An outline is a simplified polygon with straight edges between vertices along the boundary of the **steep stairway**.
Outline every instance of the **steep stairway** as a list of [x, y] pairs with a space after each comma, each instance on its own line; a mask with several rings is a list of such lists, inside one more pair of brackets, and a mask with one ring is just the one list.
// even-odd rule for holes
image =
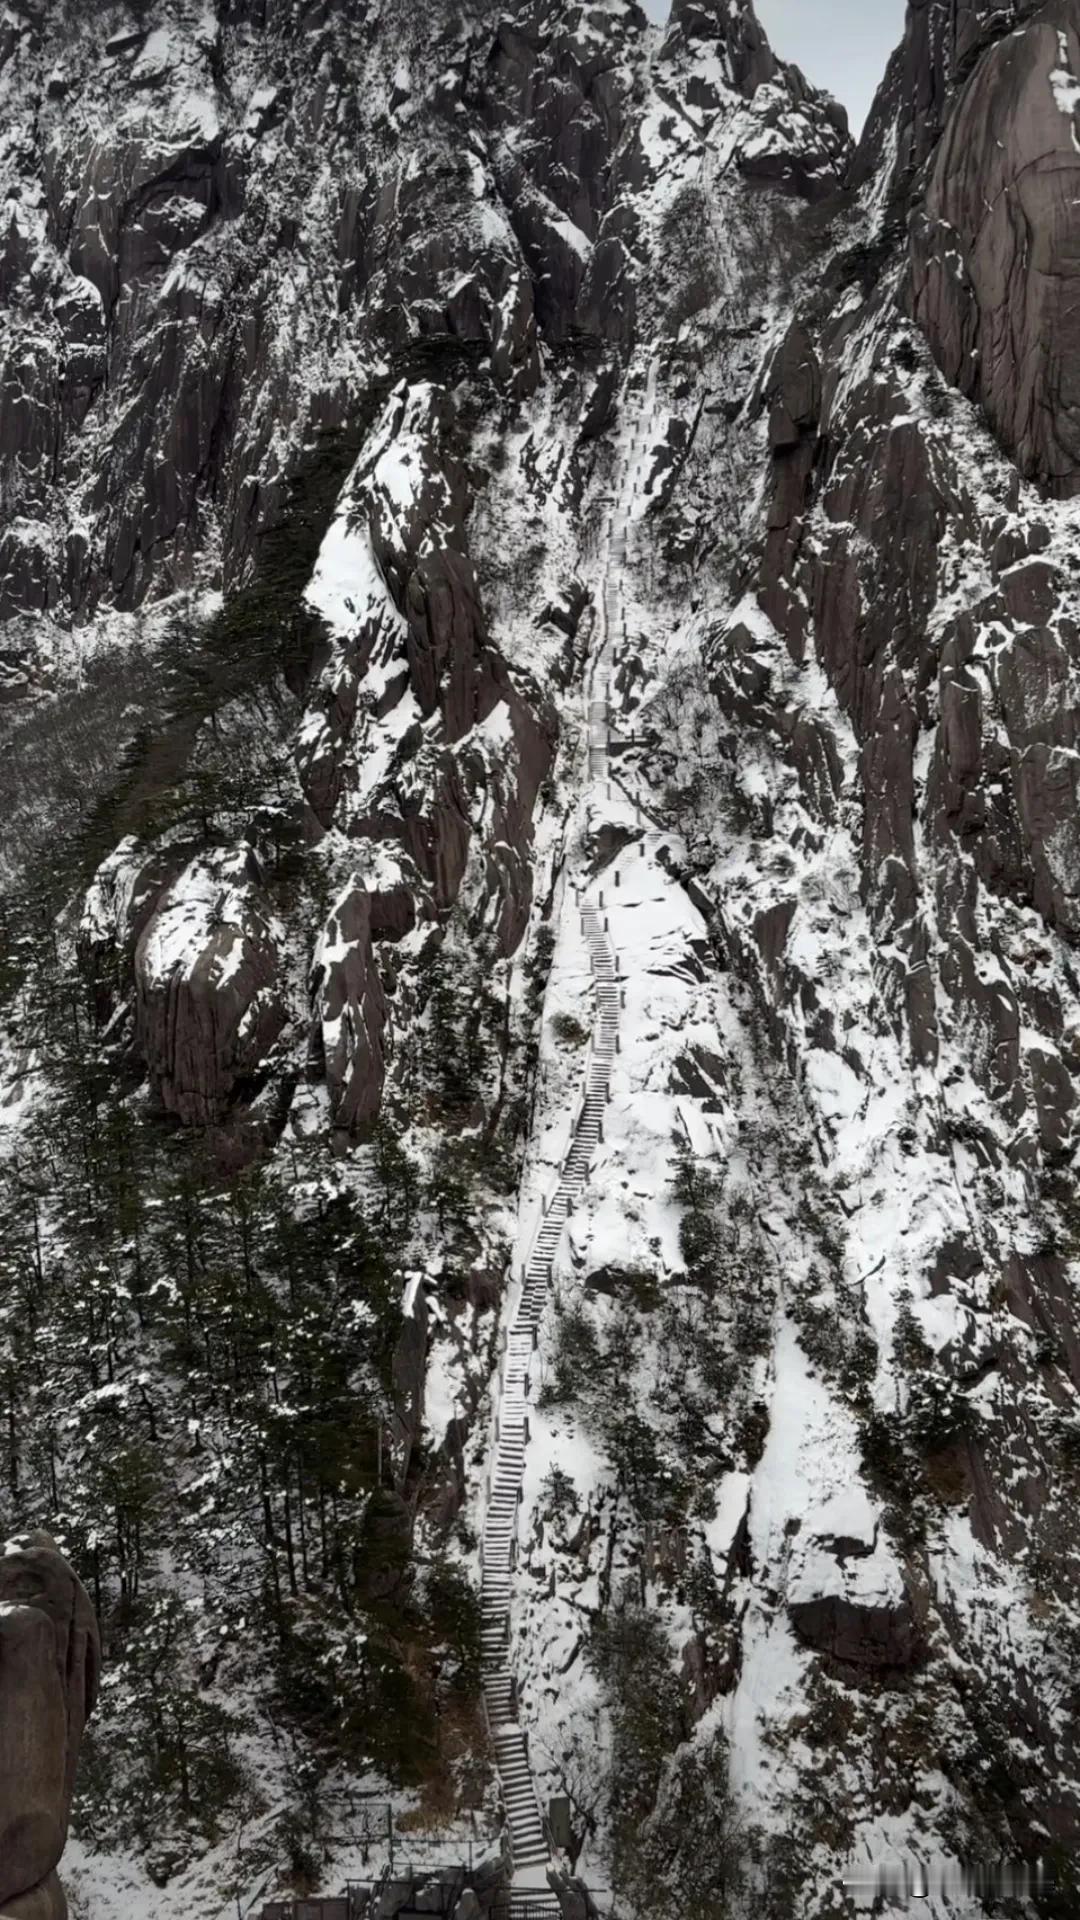
[[[482, 1644], [484, 1693], [512, 1851], [518, 1908], [522, 1920], [536, 1920], [546, 1901], [558, 1912], [553, 1896], [542, 1892], [552, 1855], [530, 1763], [527, 1730], [520, 1724], [511, 1654], [511, 1598], [527, 1445], [529, 1369], [551, 1283], [555, 1256], [572, 1208], [585, 1183], [600, 1136], [618, 1041], [619, 971], [599, 893], [595, 904], [581, 887], [576, 894], [596, 999], [596, 1022], [582, 1103], [555, 1191], [546, 1205], [525, 1270], [521, 1296], [507, 1339], [498, 1408], [497, 1438], [482, 1545]], [[598, 634], [588, 693], [588, 777], [593, 792], [611, 794], [609, 751], [613, 675], [618, 651], [626, 644], [626, 624], [619, 579], [626, 562], [628, 530], [640, 489], [639, 464], [647, 429], [633, 424], [616, 441], [622, 480], [609, 507], [602, 544], [597, 598]], [[650, 419], [656, 380], [651, 368], [642, 409]]]
[[529, 1762], [527, 1735], [518, 1720], [510, 1653], [510, 1605], [518, 1518], [528, 1437], [527, 1389], [528, 1371], [552, 1276], [554, 1259], [572, 1204], [584, 1185], [592, 1155], [599, 1142], [617, 1036], [618, 996], [616, 966], [600, 910], [585, 904], [580, 914], [598, 1003], [598, 1019], [581, 1110], [555, 1192], [545, 1210], [526, 1268], [520, 1302], [508, 1337], [499, 1407], [498, 1440], [483, 1538], [482, 1635], [484, 1692], [501, 1784], [516, 1873], [548, 1866], [551, 1856]]

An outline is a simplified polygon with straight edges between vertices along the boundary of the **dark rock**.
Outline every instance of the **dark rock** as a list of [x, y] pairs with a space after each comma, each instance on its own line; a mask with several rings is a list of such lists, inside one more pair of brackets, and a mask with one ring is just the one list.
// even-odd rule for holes
[[53, 1872], [35, 1888], [5, 1901], [3, 1908], [3, 1920], [68, 1920], [68, 1905], [58, 1876]]
[[795, 1630], [806, 1643], [833, 1660], [864, 1671], [910, 1667], [921, 1653], [921, 1638], [905, 1576], [870, 1500], [856, 1484], [809, 1514], [796, 1533], [788, 1579], [787, 1606]]
[[[729, 84], [743, 95], [752, 96], [758, 87], [774, 78], [779, 66], [751, 5], [743, 0], [674, 0], [660, 59], [669, 60], [705, 43], [718, 52]], [[713, 85], [696, 77], [692, 104], [717, 109], [721, 100]]]
[[1026, 564], [1015, 566], [1003, 572], [1000, 581], [1000, 589], [1007, 613], [1018, 623], [1027, 626], [1049, 624], [1061, 601], [1064, 583], [1057, 569], [1043, 562], [1031, 561]]
[[370, 1497], [364, 1518], [360, 1545], [357, 1554], [356, 1578], [358, 1591], [366, 1601], [387, 1600], [400, 1591], [409, 1574], [412, 1542], [412, 1517], [410, 1508], [400, 1495], [383, 1487], [376, 1488]]
[[189, 1125], [208, 1126], [220, 1121], [238, 1078], [257, 1070], [285, 1021], [285, 1010], [276, 988], [278, 965], [277, 931], [261, 895], [261, 872], [252, 848], [210, 851], [189, 864], [158, 901], [137, 944], [134, 958], [137, 1037], [154, 1084], [166, 1109]]
[[1050, 532], [1045, 523], [1036, 521], [1007, 527], [996, 537], [991, 556], [991, 563], [995, 573], [999, 574], [1017, 565], [1021, 560], [1044, 551], [1050, 544]]
[[118, 30], [105, 41], [104, 50], [107, 57], [115, 59], [126, 53], [134, 51], [142, 47], [146, 39], [146, 30], [141, 28]]
[[351, 1136], [372, 1123], [380, 1109], [385, 1067], [386, 998], [372, 943], [372, 898], [359, 884], [350, 886], [339, 899], [318, 945], [312, 971], [311, 991], [317, 1025], [318, 1053], [327, 1084], [334, 1126]]
[[1046, 919], [1072, 932], [1080, 931], [1080, 788], [1075, 760], [1077, 721], [1067, 693], [1072, 676], [1069, 656], [1059, 636], [1050, 628], [1031, 628], [1001, 655], [998, 670], [998, 689], [1009, 736], [1015, 804], [1031, 874], [1034, 904]]
[[822, 394], [821, 373], [816, 351], [804, 328], [793, 321], [773, 362], [767, 386], [780, 431], [779, 436], [769, 433], [772, 446], [792, 444], [792, 437], [814, 429], [819, 422]]
[[410, 578], [405, 605], [409, 622], [409, 660], [412, 682], [422, 714], [429, 714], [439, 706], [449, 741], [460, 739], [478, 719], [483, 687], [478, 674], [483, 648], [483, 629], [479, 597], [472, 565], [464, 555], [448, 550], [422, 558]]
[[958, 87], [975, 66], [981, 54], [1042, 4], [1042, 0], [959, 0], [944, 9], [932, 0], [909, 0], [902, 42], [891, 58], [862, 135], [850, 174], [853, 184], [861, 187], [889, 157], [892, 185], [901, 187], [912, 179], [937, 147]]
[[789, 1609], [793, 1624], [801, 1639], [817, 1651], [842, 1664], [866, 1671], [910, 1668], [921, 1654], [921, 1643], [910, 1602], [906, 1600], [892, 1606], [875, 1606], [854, 1602], [839, 1595], [828, 1595], [815, 1600], [795, 1603]]
[[83, 1588], [48, 1536], [37, 1532], [9, 1542], [0, 1555], [0, 1901], [5, 1913], [19, 1913], [27, 1920], [53, 1920], [67, 1912], [55, 1873], [65, 1845], [81, 1737], [97, 1696], [100, 1667], [100, 1645], [94, 1613]]
[[599, 376], [591, 393], [580, 430], [582, 440], [590, 440], [598, 437], [606, 431], [613, 421], [618, 383], [618, 368], [610, 364]]
[[925, 202], [913, 232], [912, 293], [914, 312], [947, 379], [984, 407], [990, 423], [1025, 475], [1061, 496], [1080, 491], [1080, 324], [1074, 292], [1080, 264], [1080, 148], [1077, 143], [1080, 61], [1080, 32], [1070, 0], [1060, 0], [986, 52], [959, 93], [931, 168]]

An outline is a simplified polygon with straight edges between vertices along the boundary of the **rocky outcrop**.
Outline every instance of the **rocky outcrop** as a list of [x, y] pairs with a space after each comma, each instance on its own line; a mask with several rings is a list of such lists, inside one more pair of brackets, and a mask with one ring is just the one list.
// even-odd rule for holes
[[137, 1037], [155, 1088], [166, 1110], [188, 1125], [211, 1126], [220, 1120], [239, 1079], [258, 1072], [286, 1017], [278, 983], [280, 934], [262, 892], [262, 876], [256, 854], [246, 846], [212, 850], [190, 862], [160, 898], [137, 944], [134, 960]]
[[936, 151], [913, 231], [912, 308], [947, 379], [984, 408], [991, 425], [1024, 474], [1060, 496], [1080, 492], [1080, 384], [1075, 373], [1080, 345], [1076, 292], [1080, 239], [1080, 16], [1071, 0], [1051, 0], [1022, 29], [1005, 36], [984, 53], [961, 88]]
[[[407, 923], [443, 912], [457, 900], [478, 835], [504, 953], [514, 951], [525, 929], [531, 898], [530, 847], [534, 807], [555, 750], [550, 713], [537, 687], [511, 673], [493, 642], [469, 546], [470, 478], [453, 447], [459, 423], [446, 393], [426, 381], [395, 388], [342, 493], [307, 596], [330, 635], [326, 659], [312, 685], [298, 749], [299, 774], [319, 822], [380, 846], [383, 865], [399, 857], [401, 881], [380, 898], [410, 899]], [[364, 1073], [371, 1084], [382, 1081], [373, 1021], [365, 1016]], [[397, 927], [372, 925], [375, 940], [405, 932], [405, 920]], [[362, 1124], [372, 1113], [361, 1101], [345, 1124]], [[331, 1067], [335, 1113], [341, 1101], [338, 1069]]]
[[315, 1063], [326, 1080], [333, 1125], [347, 1136], [355, 1134], [377, 1118], [381, 1102], [385, 1067], [387, 1004], [372, 944], [372, 900], [358, 882], [345, 890], [336, 905], [317, 947], [312, 971], [311, 990], [316, 1012]]
[[532, 0], [498, 20], [485, 74], [484, 115], [493, 135], [491, 158], [494, 176], [531, 276], [538, 325], [547, 341], [568, 344], [580, 327], [603, 338], [625, 304], [617, 302], [610, 318], [601, 312], [595, 297], [597, 273], [612, 290], [627, 256], [614, 226], [605, 226], [612, 209], [615, 158], [630, 118], [625, 56], [645, 31], [646, 17], [638, 5], [593, 11], [585, 34], [572, 14]]
[[65, 1844], [82, 1733], [97, 1698], [101, 1647], [93, 1611], [84, 1589], [47, 1534], [33, 1533], [10, 1541], [0, 1554], [0, 1911], [14, 1920], [63, 1920], [67, 1910], [56, 1872]]
[[850, 153], [846, 113], [837, 103], [808, 84], [798, 68], [777, 59], [748, 0], [675, 0], [658, 63], [663, 86], [675, 90], [692, 122], [701, 124], [703, 131], [730, 102], [732, 93], [746, 102], [746, 112], [734, 123], [733, 140], [738, 167], [746, 179], [817, 200], [839, 189]]
[[77, 937], [80, 966], [90, 986], [100, 1024], [105, 1025], [130, 991], [133, 962], [138, 941], [166, 888], [185, 864], [183, 855], [174, 851], [141, 847], [133, 837], [127, 837], [105, 858], [87, 891]]
[[1034, 905], [1045, 921], [1074, 936], [1080, 934], [1080, 791], [1076, 779], [1078, 719], [1071, 697], [1075, 662], [1080, 652], [1080, 636], [1070, 621], [1054, 625], [1021, 629], [1010, 647], [1003, 649], [998, 668], [998, 694], [1009, 740], [1009, 770], [1026, 865], [1031, 874]]
[[[680, 52], [689, 60], [695, 48], [707, 45], [719, 55], [719, 65], [730, 87], [751, 98], [759, 87], [774, 79], [780, 66], [751, 6], [740, 0], [733, 5], [727, 0], [674, 0], [661, 57], [672, 59]], [[708, 79], [697, 77], [690, 93], [691, 104], [719, 106], [719, 100]]]
[[[755, 563], [732, 574], [752, 590], [709, 644], [710, 675], [734, 765], [753, 764], [753, 803], [723, 817], [742, 851], [717, 861], [711, 877], [728, 950], [759, 996], [778, 1055], [801, 1086], [843, 1215], [837, 1240], [859, 1246], [860, 1300], [878, 1347], [872, 1386], [859, 1408], [861, 1465], [881, 1502], [865, 1526], [840, 1525], [805, 1501], [791, 1534], [783, 1591], [787, 1620], [818, 1674], [918, 1692], [945, 1644], [980, 1677], [979, 1738], [996, 1725], [1023, 1778], [1006, 1814], [1019, 1847], [1035, 1848], [1037, 1832], [1076, 1830], [1076, 1747], [1034, 1703], [1003, 1600], [992, 1624], [972, 1598], [962, 1552], [937, 1554], [938, 1529], [969, 1531], [1002, 1593], [1020, 1579], [1035, 1537], [1047, 1541], [1046, 1605], [1072, 1609], [1068, 1476], [1036, 1422], [1054, 1424], [1076, 1362], [1064, 1304], [1075, 1234], [1069, 1177], [1078, 1108], [1075, 728], [1080, 621], [1070, 560], [1071, 520], [1056, 498], [1077, 492], [1074, 314], [1080, 25], [1074, 5], [963, 5], [914, 5], [855, 165], [851, 223], [761, 358], [752, 391], [766, 500]], [[866, 915], [871, 963], [863, 996], [876, 1037], [867, 1051], [828, 981], [819, 850], [834, 847], [845, 813], [852, 827], [849, 912]], [[843, 1150], [876, 1167], [874, 1216], [895, 1185], [908, 1195], [900, 1235], [863, 1238], [863, 1206], [838, 1168]], [[897, 1104], [873, 1146], [874, 1110], [890, 1078], [877, 1049], [895, 1046]], [[919, 1332], [909, 1346], [895, 1315], [906, 1288]], [[745, 862], [770, 876], [744, 889]], [[806, 1344], [827, 1364], [810, 1316]]]
[[799, 1529], [788, 1580], [787, 1601], [789, 1616], [800, 1639], [830, 1659], [862, 1672], [909, 1668], [918, 1657], [921, 1644], [913, 1605], [895, 1556], [867, 1499], [855, 1489], [808, 1516]]

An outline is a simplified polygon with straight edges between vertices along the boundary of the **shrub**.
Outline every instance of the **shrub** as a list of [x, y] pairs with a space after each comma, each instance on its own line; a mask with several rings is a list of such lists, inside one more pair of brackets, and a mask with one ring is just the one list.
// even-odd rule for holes
[[623, 1592], [610, 1612], [596, 1624], [588, 1656], [605, 1692], [613, 1734], [607, 1796], [612, 1848], [612, 1883], [619, 1900], [654, 1920], [728, 1920], [746, 1881], [746, 1844], [730, 1795], [727, 1741], [718, 1729], [699, 1744], [691, 1744], [672, 1665], [671, 1649], [658, 1618]]
[[479, 1596], [460, 1567], [446, 1560], [435, 1562], [428, 1572], [425, 1583], [425, 1599], [428, 1622], [436, 1644], [445, 1649], [450, 1659], [449, 1681], [453, 1689], [467, 1696], [475, 1695], [480, 1685], [482, 1659], [481, 1638], [482, 1616]]
[[555, 1014], [552, 1023], [552, 1031], [559, 1044], [569, 1046], [580, 1046], [585, 1044], [590, 1036], [589, 1029], [573, 1016], [563, 1012]]

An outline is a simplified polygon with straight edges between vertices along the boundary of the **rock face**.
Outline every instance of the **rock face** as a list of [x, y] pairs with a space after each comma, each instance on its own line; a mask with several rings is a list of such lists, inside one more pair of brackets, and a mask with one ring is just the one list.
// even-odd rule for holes
[[325, 1074], [335, 1126], [350, 1134], [374, 1119], [379, 1111], [384, 1075], [384, 1032], [387, 1015], [386, 1002], [372, 947], [372, 910], [370, 898], [363, 890], [353, 886], [343, 895], [330, 918], [315, 956], [312, 991], [317, 1010], [317, 1033], [321, 1070]]
[[[909, 1288], [920, 1339], [893, 1332], [879, 1354], [876, 1413], [861, 1412], [864, 1485], [885, 1502], [863, 1526], [834, 1526], [811, 1504], [792, 1516], [783, 1584], [787, 1617], [799, 1641], [837, 1668], [918, 1689], [939, 1629], [980, 1671], [979, 1726], [1008, 1723], [1015, 1753], [1031, 1740], [1040, 1755], [1007, 1815], [1019, 1846], [1033, 1847], [1035, 1830], [1077, 1831], [1076, 1746], [1033, 1699], [1003, 1623], [987, 1631], [959, 1565], [946, 1573], [912, 1538], [904, 1517], [926, 1497], [958, 1519], [1006, 1587], [1037, 1539], [1058, 1539], [1070, 1526], [1060, 1469], [1023, 1410], [1032, 1393], [1047, 1415], [1078, 1381], [1074, 1347], [1053, 1334], [1053, 1370], [1041, 1371], [1030, 1329], [1057, 1327], [1074, 1235], [1054, 1198], [1074, 1153], [1078, 1110], [1075, 731], [1080, 616], [1070, 562], [1070, 499], [1077, 491], [1075, 272], [1080, 22], [1074, 5], [963, 6], [913, 6], [853, 168], [852, 234], [771, 341], [753, 400], [770, 474], [759, 558], [737, 577], [750, 591], [712, 645], [712, 684], [743, 756], [748, 728], [771, 770], [765, 783], [779, 813], [749, 812], [743, 845], [762, 858], [777, 820], [827, 846], [852, 806], [851, 909], [867, 914], [875, 1042], [850, 1046], [800, 879], [741, 891], [736, 859], [712, 873], [735, 966], [757, 983], [775, 1039], [800, 1075], [829, 1156], [851, 1150], [879, 1167], [878, 1205], [899, 1182], [907, 1226], [884, 1252], [883, 1295], [868, 1281], [867, 1314], [894, 1327]], [[907, 1122], [858, 1147], [885, 1078], [882, 1051], [894, 1048]], [[847, 1121], [826, 1094], [823, 1055], [853, 1072]], [[1072, 1559], [1055, 1560], [1053, 1607], [1071, 1610]], [[961, 1226], [946, 1195], [958, 1163], [969, 1212]], [[896, 1435], [918, 1436], [910, 1478], [892, 1449]], [[1052, 1223], [1033, 1258], [1026, 1237], [1045, 1208]], [[1002, 1381], [1000, 1397], [979, 1395], [985, 1377]]]
[[919, 1644], [913, 1607], [896, 1559], [866, 1498], [857, 1494], [809, 1515], [800, 1531], [788, 1585], [788, 1608], [793, 1625], [800, 1638], [820, 1653], [859, 1672], [909, 1668], [917, 1657]]
[[859, 188], [879, 172], [884, 146], [890, 148], [891, 184], [911, 181], [936, 148], [960, 86], [988, 47], [1036, 12], [1044, 0], [960, 0], [944, 10], [928, 0], [912, 0], [907, 9], [903, 39], [891, 58], [864, 128], [849, 180]]
[[3, 1911], [3, 1920], [67, 1920], [68, 1907], [65, 1895], [58, 1876], [54, 1873], [32, 1890], [14, 1897], [5, 1903]]
[[[855, 157], [838, 108], [773, 53], [748, 0], [678, 0], [663, 31], [632, 0], [152, 2], [103, 39], [98, 12], [61, 0], [0, 21], [0, 345], [0, 682], [26, 785], [56, 761], [72, 839], [93, 801], [95, 867], [76, 938], [97, 1016], [94, 1051], [149, 1129], [247, 1130], [305, 1189], [315, 1259], [350, 1205], [424, 1281], [381, 1359], [379, 1421], [366, 1420], [367, 1301], [348, 1298], [358, 1483], [372, 1442], [389, 1453], [382, 1486], [350, 1536], [359, 1608], [405, 1616], [418, 1512], [434, 1552], [456, 1518], [469, 1539], [508, 1243], [517, 1152], [546, 1177], [568, 1112], [583, 977], [574, 883], [602, 887], [618, 964], [620, 1039], [609, 1113], [567, 1237], [547, 1392], [530, 1400], [530, 1444], [590, 1474], [521, 1513], [518, 1706], [537, 1721], [550, 1793], [607, 1773], [616, 1711], [566, 1621], [642, 1606], [685, 1664], [656, 1806], [697, 1806], [693, 1766], [722, 1696], [739, 1805], [815, 1863], [785, 1911], [817, 1920], [849, 1847], [957, 1841], [980, 1858], [1080, 1836], [1080, 1754], [1068, 1672], [1076, 1641], [1077, 1145], [1080, 1135], [1080, 604], [1071, 498], [1079, 491], [1080, 0], [916, 0]], [[273, 1338], [257, 1369], [279, 1398], [262, 1513], [267, 1560], [300, 1544], [299, 1606], [331, 1565], [289, 1340]], [[119, 1382], [91, 1380], [95, 1411], [160, 1363], [152, 1329], [179, 1255], [142, 1216], [155, 1267], [127, 1222], [107, 1243], [130, 1339]], [[580, 809], [605, 557], [613, 647], [611, 777]], [[71, 1097], [15, 1001], [0, 1060], [21, 1050], [36, 1105]], [[49, 1630], [27, 1609], [9, 1634], [31, 1692]], [[33, 1798], [65, 1805], [56, 1742], [17, 1777]], [[102, 667], [103, 700], [124, 718], [116, 756], [98, 748], [86, 688]], [[52, 1911], [58, 1821], [34, 1856], [30, 1913]], [[205, 1548], [207, 1593], [228, 1589], [223, 1524]], [[183, 1399], [168, 1368], [154, 1380], [170, 1420]], [[44, 1682], [37, 1708], [61, 1729], [67, 1705]], [[30, 1401], [55, 1391], [26, 1363]]]
[[96, 1622], [86, 1593], [47, 1535], [38, 1533], [11, 1540], [0, 1554], [0, 1910], [20, 1920], [62, 1920], [67, 1910], [55, 1873], [65, 1845], [82, 1731], [97, 1699], [101, 1651]]
[[279, 944], [274, 923], [260, 895], [260, 869], [251, 847], [214, 851], [191, 862], [163, 894], [139, 938], [134, 957], [137, 1029], [147, 1064], [165, 1108], [189, 1125], [213, 1125], [239, 1077], [255, 1073], [284, 1022], [284, 1009], [275, 989]]
[[749, 104], [744, 123], [736, 123], [734, 138], [739, 169], [748, 180], [773, 185], [813, 200], [824, 197], [840, 188], [849, 153], [846, 112], [836, 103], [807, 84], [798, 68], [779, 62], [747, 0], [675, 0], [660, 57], [660, 74], [678, 87], [691, 114], [705, 127], [721, 113], [727, 114], [732, 90]]
[[1065, 497], [1080, 491], [1080, 330], [1075, 293], [1080, 266], [1080, 118], [1080, 13], [1070, 0], [1041, 7], [1032, 21], [983, 52], [961, 89], [933, 159], [913, 238], [912, 295], [914, 312], [947, 379], [984, 407], [990, 423], [1024, 475]]

